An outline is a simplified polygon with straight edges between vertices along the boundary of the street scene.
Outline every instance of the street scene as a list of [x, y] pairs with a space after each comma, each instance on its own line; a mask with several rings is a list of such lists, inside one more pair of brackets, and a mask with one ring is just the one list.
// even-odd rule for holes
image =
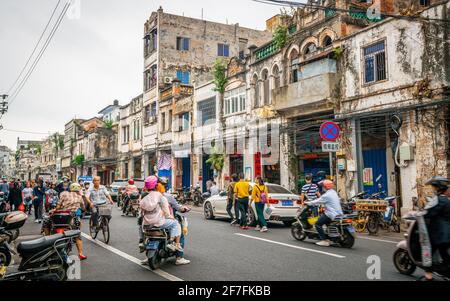
[[262, 0], [232, 0], [226, 4], [197, 0], [188, 5], [181, 0], [127, 2], [123, 1], [47, 0], [33, 2], [1, 0], [0, 18], [12, 25], [0, 31], [0, 101], [0, 281], [412, 281], [449, 281], [450, 273], [450, 1], [436, 0], [316, 0], [294, 1]]

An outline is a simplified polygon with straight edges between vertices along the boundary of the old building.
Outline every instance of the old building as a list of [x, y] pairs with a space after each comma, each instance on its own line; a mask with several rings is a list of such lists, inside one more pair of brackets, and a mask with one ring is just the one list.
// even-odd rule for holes
[[14, 156], [14, 152], [7, 147], [2, 145], [1, 147], [0, 145], [0, 176], [10, 178], [14, 176], [14, 170], [10, 167], [14, 167], [15, 163]]
[[42, 149], [42, 141], [30, 140], [21, 140], [18, 137], [15, 157], [16, 165], [16, 177], [17, 177], [23, 180], [29, 180], [36, 179], [39, 173], [39, 169], [38, 168], [40, 164], [39, 155]]
[[[172, 132], [172, 124], [181, 123], [182, 132], [187, 131], [186, 126], [192, 123], [192, 113], [186, 109], [195, 105], [186, 103], [185, 95], [189, 98], [195, 86], [200, 86], [212, 80], [212, 66], [218, 57], [226, 62], [233, 56], [238, 56], [242, 57], [248, 53], [248, 47], [252, 45], [260, 45], [271, 39], [272, 34], [267, 31], [259, 31], [241, 27], [237, 24], [229, 25], [165, 13], [162, 8], [154, 12], [145, 24], [144, 49], [144, 122], [144, 135], [143, 139], [144, 151], [143, 166], [145, 175], [156, 172], [161, 175], [171, 178], [184, 177], [184, 184], [193, 184], [191, 168], [193, 159], [183, 151], [184, 160], [177, 160], [171, 150]], [[173, 89], [180, 89], [182, 97], [171, 97]], [[177, 105], [176, 101], [182, 101], [184, 105]], [[181, 127], [176, 127], [177, 136]], [[174, 169], [175, 162], [179, 164]], [[174, 170], [179, 170], [174, 176]], [[181, 172], [180, 165], [184, 167]]]
[[123, 179], [136, 178], [140, 179], [144, 177], [143, 164], [143, 117], [142, 113], [143, 105], [143, 95], [141, 94], [133, 99], [131, 102], [125, 105], [120, 108], [120, 120], [118, 126], [118, 136], [116, 145], [118, 146], [118, 166], [119, 178]]
[[86, 120], [74, 118], [65, 124], [64, 139], [64, 147], [61, 156], [61, 172], [62, 176], [68, 176], [72, 181], [76, 181], [76, 170], [72, 164], [74, 157], [74, 152], [76, 148], [76, 141], [80, 131], [80, 129], [77, 125]]
[[341, 142], [342, 152], [338, 153], [339, 167], [338, 186], [349, 195], [364, 189], [373, 192], [379, 189], [376, 180], [388, 194], [401, 196], [403, 208], [407, 210], [412, 208], [412, 199], [417, 197], [421, 199], [428, 193], [424, 183], [427, 179], [435, 175], [448, 176], [450, 171], [449, 128], [450, 118], [449, 107], [450, 53], [448, 41], [449, 29], [443, 22], [426, 20], [425, 18], [444, 19], [448, 20], [450, 15], [450, 2], [445, 0], [443, 4], [433, 4], [420, 14], [423, 19], [412, 19], [390, 18], [341, 39], [342, 55], [340, 64], [342, 71], [339, 94], [339, 102], [336, 107], [337, 117], [341, 122], [344, 133]]
[[98, 113], [105, 122], [111, 122], [115, 124], [119, 123], [120, 119], [120, 108], [119, 101], [114, 99], [113, 104], [107, 106], [98, 112]]

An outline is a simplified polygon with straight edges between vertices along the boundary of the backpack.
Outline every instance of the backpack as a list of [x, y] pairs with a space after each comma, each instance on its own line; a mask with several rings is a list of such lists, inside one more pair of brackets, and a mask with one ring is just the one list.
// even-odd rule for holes
[[256, 186], [260, 192], [260, 198], [259, 196], [260, 203], [265, 204], [267, 203], [267, 196], [264, 189], [264, 191], [261, 191], [261, 190], [257, 184]]

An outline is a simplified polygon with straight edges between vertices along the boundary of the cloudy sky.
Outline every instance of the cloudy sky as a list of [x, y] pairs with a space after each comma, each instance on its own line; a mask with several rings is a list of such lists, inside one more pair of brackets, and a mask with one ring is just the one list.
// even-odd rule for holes
[[[30, 78], [0, 122], [4, 128], [0, 133], [0, 144], [15, 148], [17, 137], [24, 139], [40, 139], [46, 137], [45, 133], [63, 132], [65, 123], [74, 117], [87, 118], [94, 116], [101, 109], [117, 98], [123, 105], [142, 92], [143, 55], [142, 50], [143, 25], [150, 14], [161, 6], [167, 12], [199, 18], [203, 7], [205, 19], [219, 22], [238, 23], [242, 26], [258, 29], [265, 29], [265, 20], [280, 12], [280, 7], [253, 2], [249, 0], [234, 0], [222, 1], [198, 0], [71, 0], [75, 3], [80, 3], [79, 18], [77, 10], [69, 11]], [[0, 95], [8, 92], [31, 53], [58, 0], [0, 0]], [[62, 9], [67, 0], [62, 0], [58, 10]], [[13, 131], [22, 131], [34, 133], [22, 133]]]

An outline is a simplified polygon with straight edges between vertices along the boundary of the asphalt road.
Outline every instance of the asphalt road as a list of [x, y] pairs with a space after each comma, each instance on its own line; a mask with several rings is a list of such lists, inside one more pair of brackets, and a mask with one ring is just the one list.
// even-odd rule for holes
[[[179, 280], [194, 281], [202, 280], [233, 281], [245, 281], [250, 280], [261, 281], [346, 280], [367, 281], [368, 256], [377, 255], [381, 261], [381, 281], [412, 280], [420, 276], [417, 271], [413, 278], [398, 273], [392, 263], [392, 255], [396, 248], [396, 243], [402, 239], [400, 235], [387, 234], [374, 237], [360, 234], [352, 250], [338, 247], [323, 248], [315, 245], [313, 241], [298, 242], [290, 235], [290, 228], [278, 223], [269, 223], [269, 233], [260, 233], [252, 229], [244, 230], [229, 225], [229, 220], [205, 220], [199, 207], [188, 213], [189, 227], [189, 234], [186, 239], [185, 258], [191, 260], [191, 264], [184, 266], [175, 266], [173, 259], [163, 265], [161, 270], [153, 271], [139, 263], [146, 255], [139, 253], [137, 219], [133, 217], [122, 217], [118, 209], [114, 208], [111, 223], [111, 239], [109, 245], [102, 244], [101, 239], [93, 242], [88, 233], [88, 220], [83, 220], [83, 237], [85, 252], [89, 259], [81, 263], [81, 280], [90, 281], [106, 280], [155, 281], [175, 281]], [[31, 222], [34, 218], [30, 217], [30, 223], [26, 223], [23, 239], [29, 239], [38, 234], [40, 226]]]

